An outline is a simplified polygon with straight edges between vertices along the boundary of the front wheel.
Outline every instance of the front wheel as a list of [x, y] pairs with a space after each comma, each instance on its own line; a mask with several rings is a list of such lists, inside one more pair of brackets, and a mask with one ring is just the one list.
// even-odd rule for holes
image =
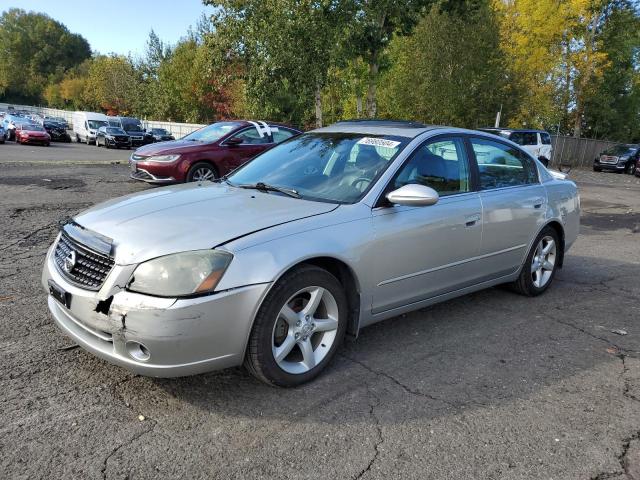
[[194, 182], [211, 181], [217, 179], [217, 173], [214, 167], [210, 164], [206, 162], [198, 162], [191, 167], [188, 172], [186, 178], [186, 182]]
[[244, 365], [248, 371], [263, 382], [273, 385], [285, 387], [292, 387], [313, 379], [327, 366], [345, 336], [348, 311], [346, 295], [340, 282], [330, 273], [320, 268], [309, 265], [299, 268], [286, 275], [276, 283], [258, 311], [249, 340]]
[[625, 170], [627, 174], [632, 175], [634, 175], [636, 170], [636, 166], [634, 162], [630, 162], [627, 166], [626, 170]]
[[536, 296], [542, 294], [551, 284], [555, 275], [562, 254], [560, 240], [557, 231], [549, 226], [544, 228], [536, 238], [531, 249], [526, 258], [519, 277], [512, 285], [513, 289], [518, 293], [528, 296]]

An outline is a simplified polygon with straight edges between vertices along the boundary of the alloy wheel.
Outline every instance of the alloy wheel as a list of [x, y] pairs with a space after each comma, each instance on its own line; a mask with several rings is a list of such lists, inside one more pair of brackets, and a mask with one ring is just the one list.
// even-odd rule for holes
[[280, 311], [274, 325], [272, 336], [272, 354], [278, 366], [287, 373], [300, 374], [308, 372], [321, 362], [329, 352], [336, 338], [339, 324], [339, 314], [337, 302], [333, 295], [326, 289], [315, 285], [301, 290], [290, 297]]
[[210, 168], [204, 167], [200, 167], [194, 172], [193, 177], [193, 181], [199, 182], [208, 180], [212, 180], [215, 178], [214, 173]]
[[531, 268], [531, 272], [533, 285], [537, 288], [543, 288], [549, 281], [554, 271], [557, 255], [557, 249], [555, 240], [550, 236], [546, 236], [541, 239], [536, 248], [532, 259]]

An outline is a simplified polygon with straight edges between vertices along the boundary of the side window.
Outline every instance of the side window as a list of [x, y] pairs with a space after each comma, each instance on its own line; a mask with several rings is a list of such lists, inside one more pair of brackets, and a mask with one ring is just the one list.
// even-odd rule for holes
[[539, 144], [538, 143], [538, 139], [537, 132], [526, 132], [523, 134], [524, 140], [523, 146], [524, 145], [531, 146]]
[[472, 138], [471, 142], [477, 160], [479, 171], [480, 189], [484, 190], [530, 184], [538, 182], [537, 170], [532, 159], [516, 148], [486, 139]]
[[542, 140], [542, 144], [547, 145], [551, 145], [551, 138], [548, 132], [540, 132], [541, 140]]
[[282, 128], [278, 128], [278, 130], [272, 130], [272, 134], [273, 142], [275, 143], [279, 143], [295, 135], [295, 133], [289, 130], [284, 129]]
[[415, 151], [407, 162], [400, 170], [396, 176], [393, 185], [394, 189], [410, 184], [421, 184], [432, 188], [438, 192], [440, 196], [445, 196], [470, 191], [470, 182], [468, 161], [462, 139], [458, 138], [449, 138], [447, 139], [439, 139], [427, 143], [421, 146]]
[[260, 136], [260, 133], [254, 128], [249, 128], [244, 130], [233, 136], [233, 138], [237, 138], [242, 140], [242, 145], [258, 145], [265, 144], [269, 143], [269, 137], [266, 135]]

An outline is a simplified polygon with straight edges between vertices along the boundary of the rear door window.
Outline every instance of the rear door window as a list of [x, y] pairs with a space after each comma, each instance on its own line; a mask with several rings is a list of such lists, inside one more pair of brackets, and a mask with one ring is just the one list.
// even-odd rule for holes
[[551, 138], [548, 132], [541, 132], [540, 134], [543, 146], [544, 145], [551, 145]]
[[480, 190], [486, 190], [538, 183], [537, 169], [533, 160], [517, 148], [487, 139], [472, 138], [471, 143], [478, 165]]

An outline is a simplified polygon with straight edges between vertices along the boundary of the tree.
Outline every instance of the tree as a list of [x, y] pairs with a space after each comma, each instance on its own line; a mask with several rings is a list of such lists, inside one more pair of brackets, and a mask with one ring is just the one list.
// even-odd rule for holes
[[375, 117], [377, 113], [377, 88], [380, 72], [380, 68], [386, 50], [394, 35], [405, 35], [409, 34], [419, 18], [425, 7], [433, 3], [432, 0], [353, 0], [353, 7], [354, 15], [350, 20], [344, 44], [351, 57], [361, 57], [368, 66], [366, 101], [366, 114], [370, 117]]
[[40, 101], [46, 86], [60, 80], [67, 71], [78, 65], [91, 56], [90, 46], [86, 40], [79, 35], [70, 33], [64, 25], [43, 14], [13, 8], [4, 12], [0, 18], [0, 43], [2, 50], [0, 57], [0, 96], [9, 99], [36, 103]]
[[141, 97], [141, 79], [140, 72], [135, 69], [133, 62], [130, 58], [115, 54], [108, 56], [97, 56], [89, 65], [84, 94], [88, 104], [99, 110], [103, 110], [115, 115], [126, 115], [138, 111], [140, 106], [139, 101]]
[[389, 49], [389, 57], [393, 59], [393, 64], [382, 78], [380, 97], [383, 116], [414, 119], [433, 124], [444, 124], [473, 128], [492, 125], [494, 116], [505, 99], [504, 57], [499, 47], [500, 39], [496, 16], [488, 0], [476, 2], [464, 8], [443, 10], [438, 6], [433, 7], [419, 22], [411, 36], [394, 38]]
[[348, 17], [348, 8], [352, 3], [345, 0], [278, 0], [266, 2], [262, 0], [204, 0], [217, 8], [213, 18], [214, 29], [209, 38], [209, 45], [216, 56], [218, 69], [230, 63], [242, 62], [245, 75], [247, 92], [252, 110], [257, 113], [299, 124], [305, 120], [306, 114], [313, 106], [316, 125], [322, 125], [322, 89], [326, 83], [328, 71], [335, 58], [336, 44]]
[[600, 37], [602, 51], [606, 53], [609, 63], [605, 68], [601, 78], [595, 84], [589, 97], [585, 99], [585, 117], [584, 122], [592, 135], [622, 142], [640, 142], [640, 17], [629, 0], [618, 0], [611, 3], [606, 12]]

